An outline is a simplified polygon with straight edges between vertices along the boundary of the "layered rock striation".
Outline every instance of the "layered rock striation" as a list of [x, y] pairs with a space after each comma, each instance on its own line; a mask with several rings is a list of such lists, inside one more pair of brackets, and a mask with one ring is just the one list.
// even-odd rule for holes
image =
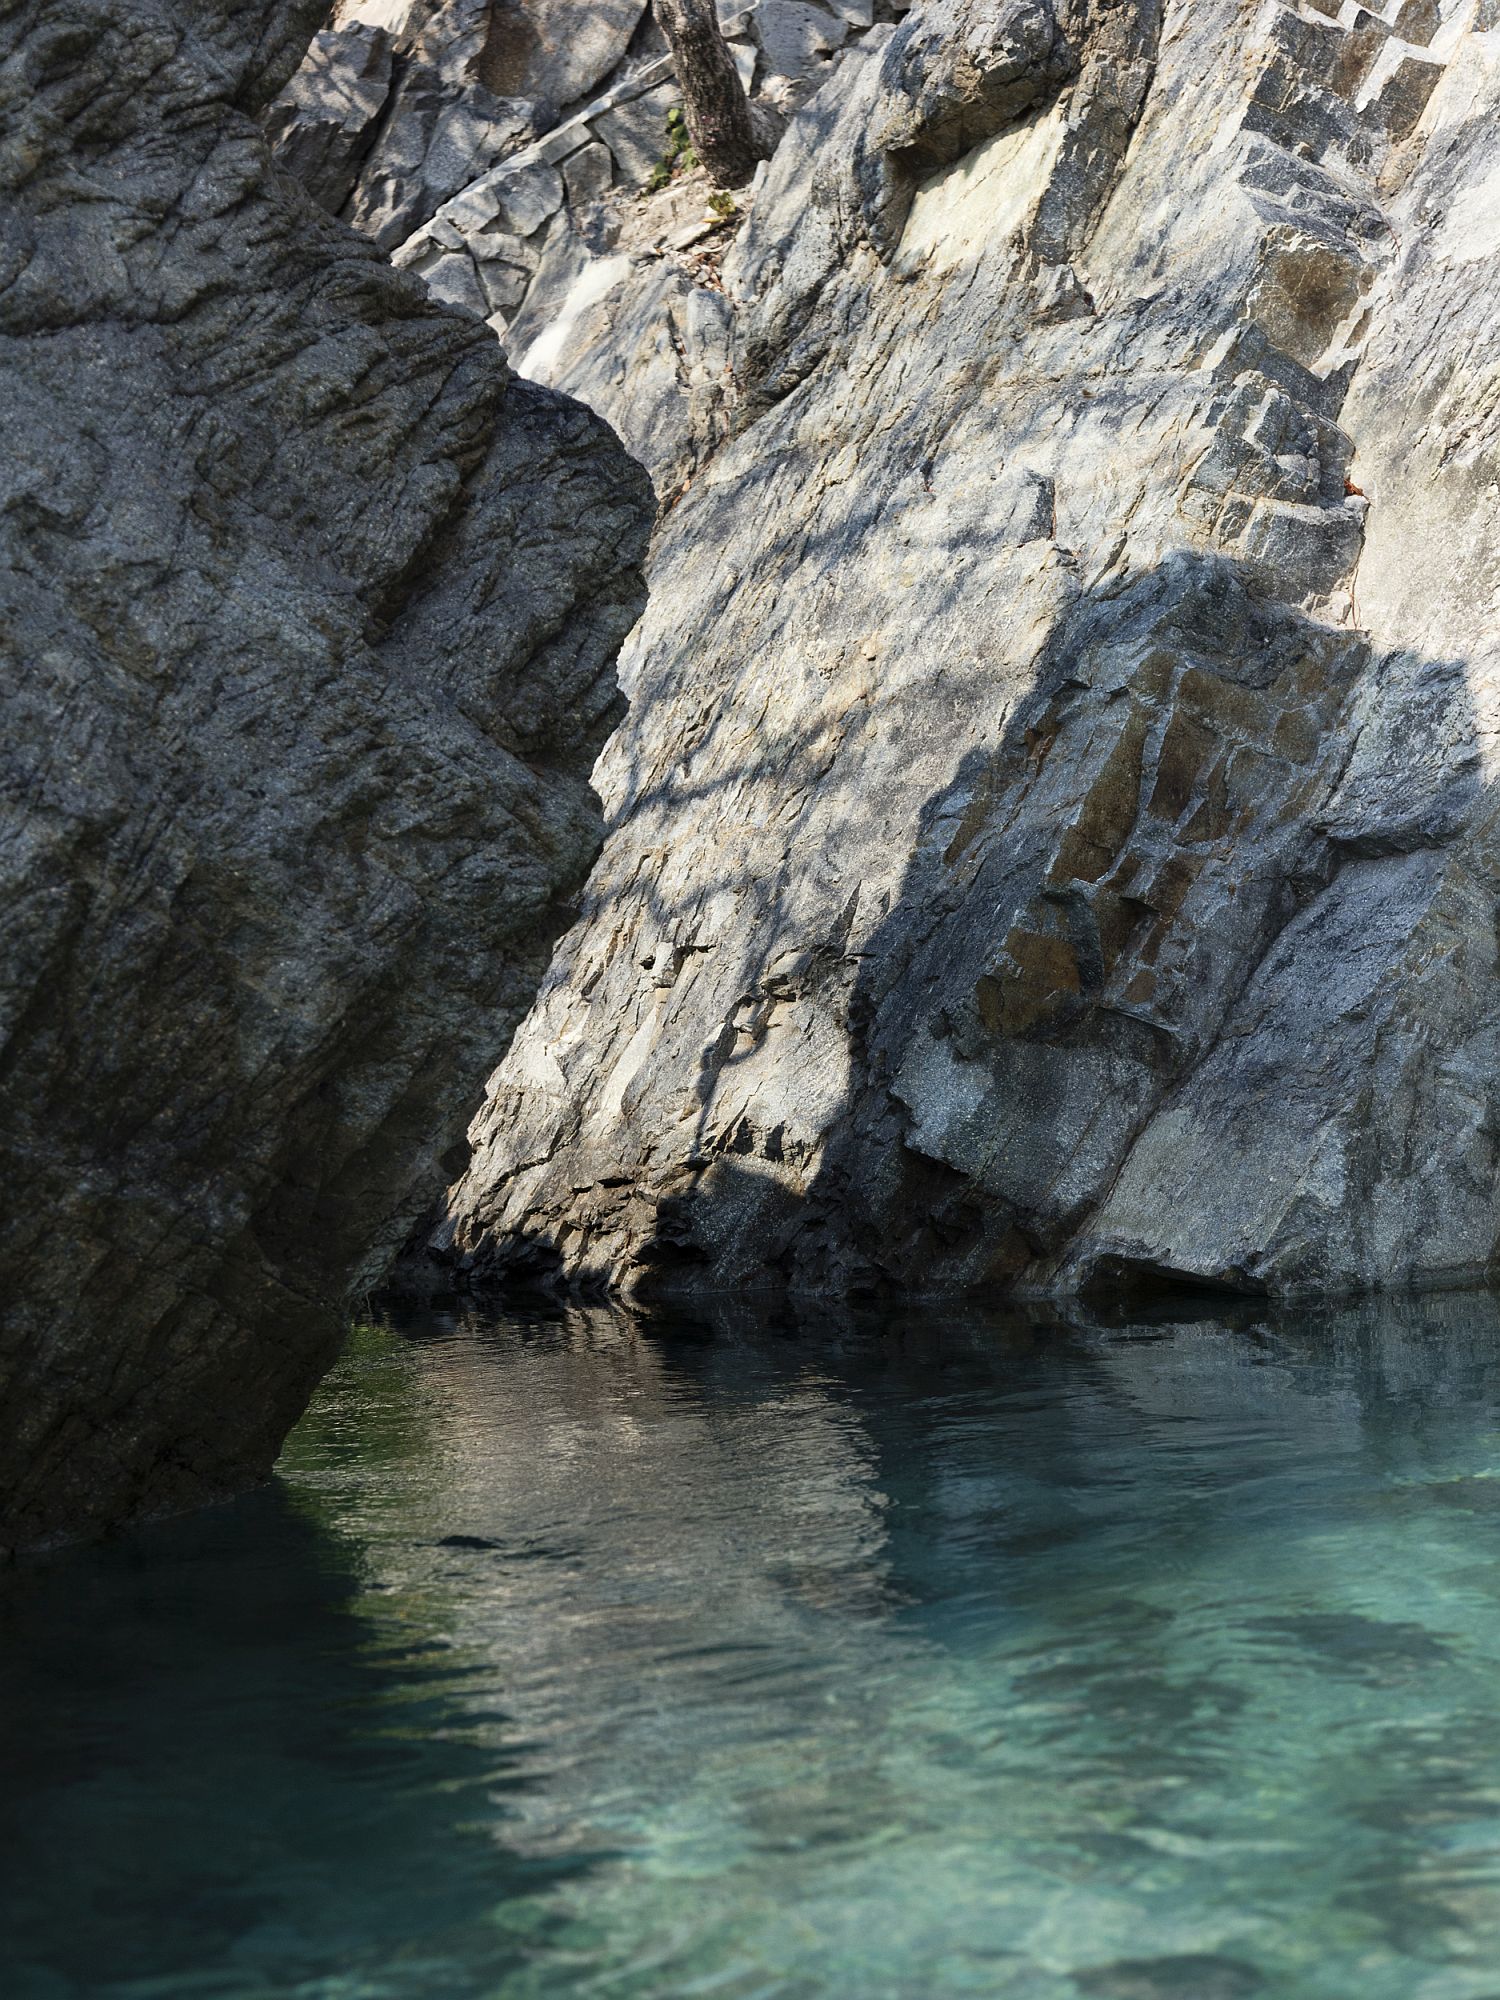
[[852, 52], [790, 126], [724, 272], [741, 428], [666, 518], [653, 561], [652, 603], [623, 660], [631, 713], [598, 767], [611, 830], [583, 909], [492, 1087], [434, 1251], [470, 1276], [590, 1285], [1021, 1290], [1175, 1283], [1293, 1294], [1473, 1278], [1493, 1267], [1500, 1219], [1500, 847], [1496, 833], [1500, 387], [1491, 332], [1500, 298], [1500, 13], [1492, 1], [941, 0]]
[[263, 1474], [340, 1338], [347, 1296], [373, 1280], [440, 1174], [476, 1088], [526, 1005], [600, 837], [587, 768], [619, 709], [612, 656], [638, 611], [650, 493], [607, 429], [585, 410], [512, 378], [489, 329], [440, 307], [273, 167], [256, 117], [299, 61], [318, 9], [147, 0], [26, 0], [0, 17], [0, 408], [0, 788], [5, 796], [0, 862], [0, 1546], [30, 1543], [205, 1498]]

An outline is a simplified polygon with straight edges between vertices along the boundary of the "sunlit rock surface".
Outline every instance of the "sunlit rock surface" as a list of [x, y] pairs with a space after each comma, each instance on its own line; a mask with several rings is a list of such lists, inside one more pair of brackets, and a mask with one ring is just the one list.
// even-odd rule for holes
[[[663, 498], [677, 491], [727, 433], [733, 396], [728, 360], [728, 310], [717, 272], [736, 220], [707, 206], [714, 191], [702, 172], [677, 175], [670, 189], [640, 198], [675, 153], [667, 119], [682, 106], [667, 43], [642, 0], [338, 0], [302, 66], [265, 116], [277, 158], [327, 207], [373, 238], [440, 299], [482, 317], [505, 342], [517, 373], [575, 396], [603, 415], [649, 472]], [[754, 0], [719, 10], [729, 47], [758, 115], [774, 124], [820, 85], [841, 52], [884, 37], [910, 0]]]
[[598, 768], [612, 830], [585, 904], [474, 1128], [475, 1154], [433, 1247], [473, 1275], [646, 1285], [1031, 1288], [1177, 1279], [1283, 1292], [1450, 1279], [1487, 1270], [1496, 1246], [1500, 1071], [1495, 801], [1500, 253], [1500, 10], [1489, 0], [1384, 9], [1211, 0], [953, 0], [847, 55], [783, 140], [726, 271], [742, 429], [668, 515], [654, 560], [652, 603], [623, 663], [632, 711]]
[[0, 487], [0, 908], [0, 1548], [192, 1502], [262, 1474], [340, 1338], [345, 1297], [371, 1282], [433, 1188], [486, 1072], [530, 997], [600, 833], [587, 768], [619, 708], [612, 655], [636, 614], [650, 494], [605, 427], [583, 410], [511, 377], [490, 331], [442, 308], [272, 169], [254, 114], [294, 67], [319, 10], [120, 0], [29, 0], [0, 25], [0, 404], [5, 415]]

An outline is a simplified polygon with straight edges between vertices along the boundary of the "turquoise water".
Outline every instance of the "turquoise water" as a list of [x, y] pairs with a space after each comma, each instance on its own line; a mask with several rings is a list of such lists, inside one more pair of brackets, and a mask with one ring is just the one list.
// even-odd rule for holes
[[1461, 1298], [1322, 1316], [1088, 1326], [947, 1315], [637, 1320], [608, 1311], [364, 1329], [290, 1445], [275, 1489], [0, 1585], [0, 1996], [37, 1999], [304, 1996], [309, 2000], [705, 1996], [715, 2000], [1099, 2000], [1493, 2000], [1500, 1992], [1500, 1314], [1491, 1299]]

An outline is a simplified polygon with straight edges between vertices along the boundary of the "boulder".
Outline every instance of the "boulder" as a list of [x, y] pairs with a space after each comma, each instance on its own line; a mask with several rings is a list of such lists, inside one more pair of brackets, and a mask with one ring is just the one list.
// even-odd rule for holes
[[492, 9], [482, 79], [497, 94], [542, 100], [562, 108], [570, 105], [601, 89], [622, 61], [646, 10], [645, 0], [513, 0], [502, 2]]
[[379, 6], [338, 8], [332, 24], [317, 36], [293, 78], [265, 113], [265, 128], [279, 161], [331, 212], [342, 216], [388, 251], [428, 221], [442, 204], [501, 159], [531, 142], [554, 115], [529, 97], [497, 95], [485, 79], [496, 71], [489, 51], [496, 14], [489, 0], [447, 0], [434, 10]]
[[512, 377], [488, 328], [445, 310], [275, 170], [255, 118], [297, 65], [319, 9], [221, 0], [25, 0], [0, 27], [6, 147], [0, 166], [0, 379], [6, 442], [0, 474], [0, 909], [0, 1298], [0, 1546], [31, 1544], [202, 1500], [263, 1476], [362, 1296], [441, 1178], [476, 1088], [524, 1008], [599, 840], [588, 766], [619, 710], [612, 656], [637, 613], [650, 492], [606, 428], [578, 406]]
[[518, 370], [529, 379], [566, 391], [610, 419], [633, 456], [646, 468], [662, 501], [678, 492], [727, 431], [729, 415], [730, 312], [722, 294], [695, 283], [667, 257], [632, 258], [620, 253], [595, 256], [573, 235], [548, 244], [548, 266], [539, 271], [524, 311], [511, 322], [508, 337]]
[[391, 251], [434, 215], [440, 206], [490, 167], [532, 140], [549, 115], [532, 101], [517, 95], [496, 95], [483, 80], [491, 17], [488, 0], [450, 0], [425, 20], [402, 55], [401, 70], [375, 143], [359, 163], [352, 193], [339, 212], [384, 250]]
[[328, 28], [316, 35], [300, 68], [266, 115], [265, 130], [279, 162], [328, 212], [336, 214], [350, 198], [361, 165], [373, 142], [392, 87], [392, 42], [385, 29], [360, 22], [343, 28]]

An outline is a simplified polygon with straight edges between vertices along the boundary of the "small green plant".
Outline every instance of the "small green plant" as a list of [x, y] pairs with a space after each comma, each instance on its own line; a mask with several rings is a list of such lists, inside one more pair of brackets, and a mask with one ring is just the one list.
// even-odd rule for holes
[[698, 162], [690, 141], [683, 112], [680, 108], [673, 108], [666, 116], [666, 150], [654, 168], [646, 184], [646, 191], [654, 193], [667, 186], [677, 173], [695, 168]]
[[738, 213], [737, 205], [733, 196], [728, 190], [718, 189], [709, 195], [707, 207], [720, 222], [729, 220]]

